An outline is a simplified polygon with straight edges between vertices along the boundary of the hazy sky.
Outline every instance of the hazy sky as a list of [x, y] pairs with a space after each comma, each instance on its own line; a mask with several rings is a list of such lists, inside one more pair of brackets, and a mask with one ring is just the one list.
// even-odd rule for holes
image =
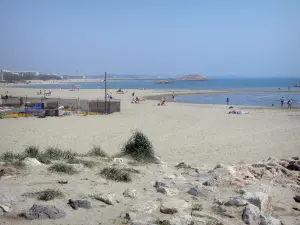
[[251, 0], [247, 1], [237, 0], [194, 0], [104, 0], [0, 0], [0, 68], [15, 70], [34, 70], [64, 74], [75, 74], [77, 69], [81, 75], [101, 74], [106, 71], [112, 74], [173, 75], [182, 75], [188, 73], [199, 73], [209, 76], [300, 76], [300, 0]]

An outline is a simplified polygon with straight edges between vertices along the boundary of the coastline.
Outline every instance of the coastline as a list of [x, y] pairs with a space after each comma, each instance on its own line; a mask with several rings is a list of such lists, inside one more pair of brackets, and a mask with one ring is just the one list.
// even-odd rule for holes
[[[136, 89], [123, 89], [125, 92], [125, 94], [116, 94], [117, 89], [107, 89], [108, 93], [113, 95], [114, 99], [121, 100], [131, 101], [131, 93], [135, 92], [137, 96], [141, 97], [148, 101], [157, 102], [161, 101], [162, 97], [164, 97], [165, 101], [169, 103], [186, 104], [196, 104], [206, 106], [211, 106], [215, 105], [224, 106], [228, 106], [225, 104], [210, 104], [194, 102], [174, 101], [172, 99], [172, 94], [174, 91], [175, 96], [201, 95], [226, 94], [256, 94], [271, 93], [275, 94], [288, 93], [300, 93], [300, 90], [285, 91], [267, 90], [187, 90], [181, 89], [168, 90], [148, 89], [144, 90]], [[104, 99], [104, 89], [80, 89], [80, 91], [70, 91], [69, 89], [47, 89], [48, 91], [50, 90], [52, 93], [51, 97], [56, 98], [56, 97], [65, 98], [82, 98], [91, 100], [94, 99]], [[3, 93], [8, 89], [9, 93], [17, 97], [27, 96], [28, 97], [41, 97], [36, 95], [38, 88], [25, 88], [13, 87], [12, 86], [5, 88], [0, 88]], [[283, 109], [278, 107], [263, 106], [244, 105], [236, 105], [240, 108], [271, 109]], [[292, 107], [295, 109], [299, 109], [300, 107]]]

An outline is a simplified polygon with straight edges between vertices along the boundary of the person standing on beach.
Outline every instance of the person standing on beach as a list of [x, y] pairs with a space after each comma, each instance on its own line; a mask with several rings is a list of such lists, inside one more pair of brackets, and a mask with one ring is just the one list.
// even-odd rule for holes
[[133, 92], [132, 95], [133, 98], [135, 96], [135, 92]]
[[175, 95], [173, 91], [172, 96], [172, 100], [175, 101]]
[[229, 103], [229, 98], [227, 96], [226, 102], [228, 106]]
[[292, 107], [292, 100], [291, 98], [288, 102], [288, 109], [291, 109]]
[[284, 97], [282, 97], [281, 100], [281, 107], [283, 107], [284, 101]]

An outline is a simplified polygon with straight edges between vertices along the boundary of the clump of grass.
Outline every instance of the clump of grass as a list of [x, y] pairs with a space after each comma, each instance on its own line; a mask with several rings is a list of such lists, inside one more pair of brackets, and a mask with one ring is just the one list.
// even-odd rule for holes
[[154, 150], [152, 144], [146, 135], [139, 131], [136, 131], [132, 136], [125, 144], [123, 148], [121, 150], [122, 154], [125, 155], [129, 156], [139, 162], [150, 163], [155, 162], [157, 161], [155, 157]]
[[41, 154], [41, 158], [47, 159], [50, 160], [59, 160], [63, 159], [65, 160], [72, 159], [79, 154], [76, 153], [71, 151], [64, 151], [58, 148], [50, 147], [51, 148], [47, 148], [43, 154]]
[[104, 152], [100, 146], [93, 146], [93, 147], [87, 154], [87, 156], [91, 156], [104, 157], [108, 157], [108, 155], [105, 151]]
[[83, 164], [85, 167], [92, 168], [95, 166], [96, 166], [97, 163], [93, 161], [83, 160], [75, 158], [71, 159], [70, 158], [67, 162], [67, 163], [72, 164]]
[[113, 180], [119, 182], [128, 182], [132, 181], [132, 179], [130, 173], [121, 168], [111, 167], [107, 167], [102, 170], [100, 174], [106, 178], [106, 179]]
[[203, 206], [200, 204], [197, 203], [192, 205], [192, 210], [195, 211], [202, 211], [203, 210]]
[[38, 193], [38, 198], [36, 199], [43, 201], [47, 201], [52, 200], [56, 198], [60, 198], [64, 197], [63, 193], [59, 190], [49, 189], [42, 191]]
[[5, 162], [8, 162], [22, 159], [24, 157], [20, 154], [16, 154], [11, 151], [6, 151], [6, 152], [2, 154], [0, 158]]
[[51, 172], [64, 173], [72, 175], [72, 174], [76, 174], [77, 172], [72, 165], [70, 165], [63, 163], [57, 163], [53, 165], [48, 168], [49, 171]]
[[59, 190], [53, 189], [47, 189], [42, 191], [36, 192], [32, 192], [23, 194], [23, 196], [26, 196], [36, 198], [41, 201], [47, 201], [52, 200], [56, 198], [60, 198], [64, 197], [63, 193]]
[[26, 166], [24, 162], [20, 160], [16, 160], [18, 161], [7, 161], [4, 165], [4, 166], [13, 167], [17, 169], [24, 169]]
[[81, 160], [74, 157], [75, 158], [70, 158], [72, 159], [67, 160], [67, 163], [72, 164], [80, 164], [81, 162]]
[[32, 146], [28, 146], [25, 150], [24, 153], [24, 157], [37, 158], [38, 158], [38, 157], [40, 154], [39, 148], [35, 146], [31, 145]]
[[123, 170], [130, 173], [134, 173], [138, 174], [141, 172], [139, 170], [132, 168], [123, 168]]
[[155, 222], [155, 224], [160, 225], [171, 225], [170, 221], [166, 220], [160, 221], [162, 220], [157, 219]]
[[96, 162], [92, 161], [85, 160], [81, 160], [81, 162], [85, 167], [92, 168], [96, 166], [98, 164]]
[[44, 155], [42, 154], [38, 156], [37, 160], [42, 163], [45, 164], [50, 164], [53, 162], [49, 159], [42, 156]]

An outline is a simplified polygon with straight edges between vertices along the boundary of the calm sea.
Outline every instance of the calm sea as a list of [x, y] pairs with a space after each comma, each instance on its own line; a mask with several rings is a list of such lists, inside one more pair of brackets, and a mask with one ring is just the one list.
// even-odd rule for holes
[[[300, 78], [248, 78], [226, 79], [213, 79], [209, 81], [177, 81], [173, 84], [155, 84], [155, 81], [130, 80], [124, 81], [107, 81], [107, 89], [140, 89], [144, 88], [149, 89], [175, 89], [198, 90], [280, 90], [278, 89], [287, 91], [289, 86], [291, 90], [300, 90], [300, 88], [292, 87], [296, 84], [300, 83]], [[270, 93], [266, 94], [224, 94], [204, 95], [182, 96], [176, 96], [177, 101], [191, 102], [196, 103], [219, 104], [225, 104], [227, 96], [230, 100], [230, 104], [239, 105], [270, 106], [273, 104], [279, 106], [281, 97], [285, 97], [286, 101], [289, 99], [294, 99], [294, 105], [300, 106], [300, 94], [296, 93]], [[79, 84], [81, 89], [100, 89], [104, 88], [104, 82], [95, 83], [87, 82], [81, 82], [83, 83], [65, 84], [28, 85], [23, 86], [19, 86], [23, 88], [60, 89], [58, 88], [66, 89], [71, 89], [72, 86]]]

